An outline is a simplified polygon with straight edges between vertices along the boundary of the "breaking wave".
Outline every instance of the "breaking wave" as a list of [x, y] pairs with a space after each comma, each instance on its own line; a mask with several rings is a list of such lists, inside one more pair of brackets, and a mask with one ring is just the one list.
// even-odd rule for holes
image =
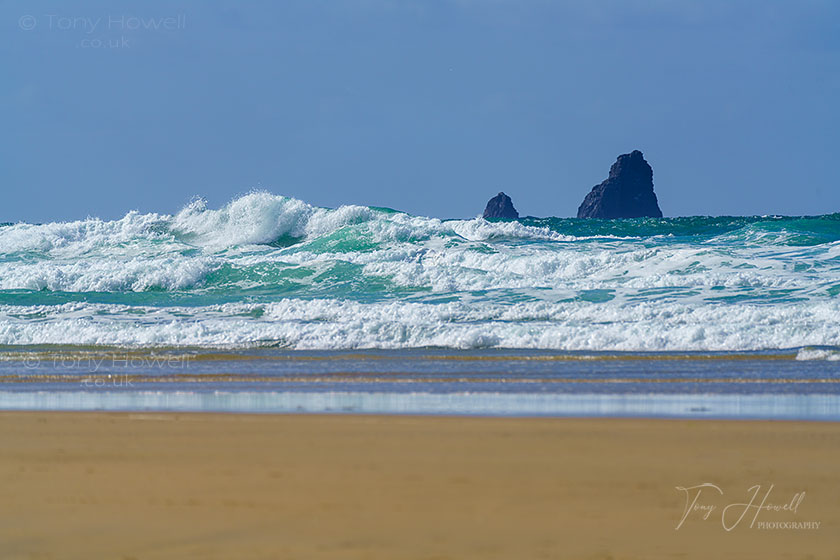
[[[793, 217], [699, 217], [622, 220], [527, 218], [516, 221], [443, 220], [361, 205], [325, 209], [291, 198], [256, 191], [215, 210], [197, 199], [174, 215], [129, 213], [117, 221], [90, 219], [65, 223], [0, 225], [0, 344], [234, 345], [278, 345], [293, 348], [497, 347], [605, 350], [736, 350], [840, 346], [840, 215]], [[803, 349], [799, 359], [817, 359]]]

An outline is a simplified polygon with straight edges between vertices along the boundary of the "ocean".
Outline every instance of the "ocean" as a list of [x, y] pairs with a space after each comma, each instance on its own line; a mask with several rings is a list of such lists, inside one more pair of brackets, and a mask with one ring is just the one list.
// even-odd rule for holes
[[837, 383], [840, 366], [840, 214], [817, 216], [695, 217], [619, 220], [528, 218], [512, 221], [427, 218], [384, 208], [353, 206], [327, 209], [264, 192], [253, 192], [214, 210], [198, 199], [174, 215], [129, 212], [120, 220], [0, 225], [0, 408], [357, 412], [754, 417], [840, 419]]

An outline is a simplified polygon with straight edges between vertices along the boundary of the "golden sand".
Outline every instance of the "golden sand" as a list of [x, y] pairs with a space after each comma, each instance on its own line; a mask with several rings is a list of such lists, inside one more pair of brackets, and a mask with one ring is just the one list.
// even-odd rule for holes
[[[108, 558], [145, 560], [160, 558], [439, 559], [581, 559], [840, 558], [840, 423], [594, 419], [458, 418], [432, 417], [0, 412], [0, 558]], [[713, 482], [724, 494], [705, 488], [692, 511], [679, 529], [687, 494], [675, 488]], [[744, 518], [727, 532], [720, 512], [727, 506], [730, 526], [744, 510]], [[779, 510], [746, 507], [754, 493], [757, 505], [763, 501]], [[794, 528], [788, 523], [811, 523], [810, 528]], [[757, 527], [765, 522], [779, 522], [777, 527]]]

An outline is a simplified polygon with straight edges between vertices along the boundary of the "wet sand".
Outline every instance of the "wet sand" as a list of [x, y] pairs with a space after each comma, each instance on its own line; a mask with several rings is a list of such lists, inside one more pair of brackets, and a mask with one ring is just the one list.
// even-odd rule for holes
[[[476, 418], [359, 416], [0, 412], [0, 558], [189, 558], [412, 559], [645, 558], [840, 558], [840, 423], [600, 419]], [[696, 505], [715, 506], [705, 522], [699, 509], [681, 523], [687, 494], [674, 488], [712, 482], [724, 493], [705, 488]], [[760, 505], [772, 483], [765, 505], [778, 505], [780, 510], [748, 508], [753, 485], [761, 485], [754, 505]], [[732, 503], [727, 518], [731, 525], [744, 510], [745, 517], [728, 532], [721, 524], [721, 510]], [[790, 522], [811, 523], [810, 528], [791, 528]], [[778, 522], [783, 525], [759, 528], [761, 522]]]

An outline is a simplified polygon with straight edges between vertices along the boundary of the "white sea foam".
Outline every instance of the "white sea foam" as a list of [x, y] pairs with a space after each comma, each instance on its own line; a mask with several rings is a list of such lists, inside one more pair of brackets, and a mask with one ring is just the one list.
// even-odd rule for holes
[[815, 360], [836, 361], [840, 361], [840, 351], [833, 349], [803, 348], [797, 352], [796, 360], [806, 361]]
[[[456, 302], [435, 304], [401, 302], [367, 303], [328, 299], [305, 300], [288, 299], [266, 304], [233, 303], [215, 306], [162, 308], [79, 303], [50, 306], [0, 306], [0, 344], [84, 344], [186, 346], [212, 346], [269, 344], [301, 349], [447, 347], [456, 348], [482, 348], [486, 347], [582, 350], [652, 351], [673, 350], [752, 350], [814, 346], [840, 346], [840, 332], [836, 327], [840, 303], [774, 305], [708, 305], [699, 307], [678, 303], [648, 302], [636, 305], [529, 302], [509, 304], [476, 304]], [[831, 353], [819, 354], [803, 350], [799, 359], [834, 359]]]
[[194, 286], [216, 267], [212, 259], [165, 256], [153, 260], [134, 258], [118, 261], [111, 259], [91, 259], [83, 261], [39, 263], [0, 263], [0, 290], [43, 290], [73, 292], [140, 292], [152, 289], [177, 290]]
[[[671, 238], [591, 236], [580, 238], [516, 222], [490, 222], [483, 219], [442, 220], [353, 206], [325, 210], [299, 200], [258, 192], [236, 199], [220, 209], [208, 209], [203, 201], [195, 201], [173, 216], [131, 212], [118, 221], [89, 220], [41, 225], [18, 224], [0, 227], [0, 286], [8, 305], [0, 306], [0, 344], [246, 345], [267, 343], [299, 348], [508, 347], [601, 350], [738, 350], [839, 345], [840, 241], [805, 247], [739, 242], [735, 233], [700, 242]], [[84, 296], [39, 299], [30, 292], [106, 292], [121, 305], [78, 303], [59, 305], [14, 305], [14, 291], [27, 291], [29, 301], [63, 301]], [[187, 292], [195, 299], [189, 308], [166, 292]], [[155, 308], [139, 292], [164, 292]], [[832, 359], [833, 354], [815, 358], [817, 351], [803, 350], [800, 359]]]
[[515, 289], [612, 290], [618, 295], [662, 288], [699, 289], [705, 298], [730, 295], [711, 291], [718, 288], [769, 290], [793, 290], [803, 297], [840, 282], [840, 271], [826, 268], [800, 272], [791, 270], [794, 264], [782, 258], [754, 257], [748, 253], [727, 255], [694, 248], [673, 247], [658, 249], [631, 247], [620, 251], [597, 244], [590, 244], [585, 247], [560, 245], [495, 246], [482, 250], [481, 243], [454, 244], [442, 238], [430, 238], [425, 241], [389, 243], [374, 250], [334, 252], [328, 249], [315, 251], [306, 244], [286, 250], [268, 248], [242, 253], [189, 252], [187, 246], [142, 249], [122, 247], [82, 258], [24, 259], [0, 261], [0, 290], [99, 291], [142, 291], [154, 288], [172, 290], [200, 287], [207, 275], [225, 265], [239, 269], [287, 264], [312, 267], [346, 263], [360, 266], [361, 280], [379, 278], [403, 287], [428, 288], [436, 292]]
[[132, 246], [141, 246], [151, 241], [162, 240], [171, 240], [171, 236], [161, 233], [160, 228], [168, 222], [170, 217], [156, 214], [140, 214], [136, 212], [130, 212], [120, 220], [108, 221], [92, 218], [80, 221], [53, 223], [35, 225], [22, 223], [0, 228], [0, 255], [7, 257], [20, 253], [32, 253], [64, 258], [77, 258], [93, 254], [105, 249], [127, 252]]

